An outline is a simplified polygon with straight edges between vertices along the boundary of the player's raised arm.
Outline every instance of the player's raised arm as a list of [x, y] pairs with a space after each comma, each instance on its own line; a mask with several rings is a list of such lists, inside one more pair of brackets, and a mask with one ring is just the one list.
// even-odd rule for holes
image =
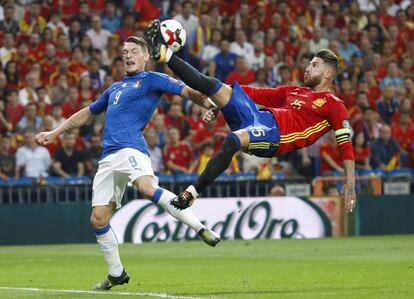
[[182, 88], [181, 96], [185, 97], [189, 99], [196, 104], [204, 108], [208, 109], [212, 109], [217, 107], [209, 98], [198, 91], [195, 90], [187, 86], [184, 86], [183, 90]]
[[356, 204], [355, 183], [355, 170], [353, 148], [351, 138], [351, 128], [348, 119], [348, 113], [343, 103], [339, 99], [329, 111], [329, 115], [328, 120], [334, 131], [338, 150], [343, 163], [345, 179], [345, 184], [342, 193], [345, 203], [345, 210], [348, 212], [352, 212]]
[[45, 145], [53, 143], [54, 139], [62, 133], [82, 126], [86, 123], [92, 118], [93, 114], [90, 112], [89, 107], [86, 107], [74, 114], [64, 122], [57, 128], [52, 131], [46, 132], [42, 132], [36, 135], [36, 140], [40, 145]]

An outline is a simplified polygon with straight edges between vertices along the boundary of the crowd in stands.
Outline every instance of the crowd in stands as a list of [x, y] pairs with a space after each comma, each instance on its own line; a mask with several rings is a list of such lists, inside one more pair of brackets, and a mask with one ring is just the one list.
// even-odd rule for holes
[[[52, 176], [66, 177], [92, 175], [96, 172], [101, 150], [101, 138], [104, 115], [98, 117], [84, 127], [65, 134], [53, 144], [44, 147], [34, 142], [36, 132], [54, 129], [72, 114], [89, 105], [112, 83], [122, 79], [124, 74], [121, 52], [123, 41], [130, 35], [142, 36], [150, 20], [173, 18], [182, 23], [188, 35], [187, 44], [179, 55], [198, 69], [229, 84], [236, 80], [240, 83], [260, 87], [275, 87], [287, 84], [302, 85], [304, 71], [315, 52], [323, 48], [331, 48], [340, 58], [341, 70], [335, 82], [335, 94], [345, 102], [354, 134], [356, 168], [360, 170], [376, 169], [389, 170], [401, 167], [414, 168], [414, 111], [414, 3], [406, 0], [348, 0], [340, 1], [318, 0], [241, 0], [229, 1], [207, 0], [178, 1], [144, 0], [105, 1], [49, 0], [40, 1], [18, 0], [3, 0], [0, 11], [0, 178]], [[202, 121], [203, 110], [186, 99], [166, 94], [145, 133], [150, 150], [154, 169], [157, 173], [174, 174], [200, 173], [228, 132], [227, 126], [222, 116], [208, 124]], [[280, 158], [261, 159], [242, 154], [236, 157], [227, 172], [232, 173], [253, 171], [265, 180], [275, 171], [283, 171], [287, 176], [302, 175], [309, 177], [343, 171], [334, 138], [328, 134], [325, 139], [307, 149], [297, 151]], [[149, 63], [148, 70], [157, 70], [173, 75], [166, 66]]]

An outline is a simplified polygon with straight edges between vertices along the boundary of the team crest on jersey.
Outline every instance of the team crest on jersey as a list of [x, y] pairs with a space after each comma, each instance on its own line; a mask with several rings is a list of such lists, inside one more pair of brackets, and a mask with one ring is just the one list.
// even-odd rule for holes
[[141, 85], [141, 80], [137, 80], [134, 84], [134, 86], [133, 84], [134, 88], [139, 88]]
[[317, 109], [315, 108], [320, 107], [318, 108], [322, 107], [326, 102], [326, 99], [320, 98], [316, 99], [314, 102], [313, 100], [313, 104], [312, 102], [313, 106], [317, 106], [313, 108]]

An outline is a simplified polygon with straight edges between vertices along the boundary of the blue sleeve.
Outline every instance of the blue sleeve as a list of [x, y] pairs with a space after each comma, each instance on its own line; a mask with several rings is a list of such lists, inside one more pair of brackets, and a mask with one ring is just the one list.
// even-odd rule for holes
[[96, 115], [101, 113], [107, 110], [109, 97], [110, 95], [110, 89], [111, 89], [113, 85], [111, 85], [98, 99], [89, 105], [89, 109], [91, 113]]
[[185, 83], [181, 81], [171, 77], [165, 74], [156, 72], [150, 72], [150, 78], [151, 88], [156, 91], [160, 91], [161, 93], [166, 92], [177, 95], [181, 95], [182, 89], [184, 88], [185, 84]]

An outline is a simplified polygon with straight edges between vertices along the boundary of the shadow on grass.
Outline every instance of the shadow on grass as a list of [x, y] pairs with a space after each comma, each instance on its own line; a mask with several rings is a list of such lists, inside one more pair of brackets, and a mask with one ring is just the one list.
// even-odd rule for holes
[[235, 296], [238, 295], [242, 296], [255, 295], [274, 295], [281, 294], [279, 295], [286, 294], [298, 294], [305, 293], [310, 294], [314, 293], [315, 295], [318, 293], [332, 293], [351, 292], [367, 290], [376, 290], [380, 293], [380, 289], [377, 287], [325, 287], [320, 288], [317, 287], [313, 288], [305, 288], [289, 289], [271, 290], [263, 291], [257, 290], [231, 291], [220, 291], [205, 293], [195, 293], [185, 294], [188, 296], [198, 296], [206, 298], [206, 296], [218, 296], [231, 295]]

